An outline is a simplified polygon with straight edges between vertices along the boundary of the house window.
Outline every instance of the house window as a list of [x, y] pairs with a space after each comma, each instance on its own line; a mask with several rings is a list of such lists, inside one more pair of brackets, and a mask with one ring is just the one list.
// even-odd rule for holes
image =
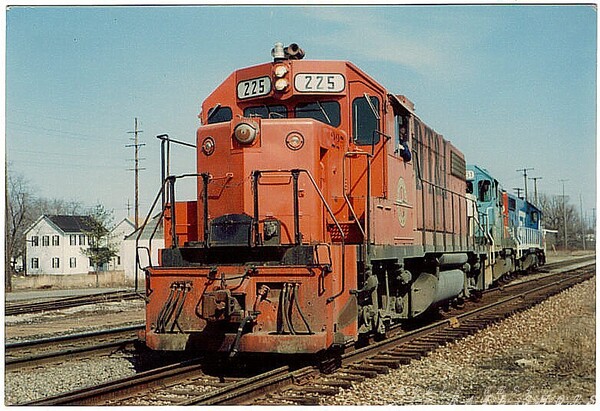
[[90, 257], [89, 259], [89, 266], [92, 267], [93, 265], [92, 259]]
[[53, 235], [52, 238], [52, 245], [55, 246], [59, 246], [60, 238], [58, 235]]
[[49, 246], [49, 236], [42, 236], [42, 246]]
[[71, 257], [69, 261], [70, 267], [71, 268], [76, 268], [76, 266], [77, 258], [75, 257]]
[[39, 259], [37, 258], [31, 258], [31, 268], [34, 269], [38, 269], [39, 267]]
[[72, 246], [76, 246], [77, 244], [77, 235], [71, 234], [70, 237], [70, 245]]
[[80, 234], [79, 237], [79, 245], [83, 245], [82, 246], [86, 244], [85, 237], [86, 239], [86, 236], [82, 234]]
[[119, 256], [117, 256], [117, 265], [121, 265], [121, 257]]
[[52, 268], [60, 268], [60, 259], [58, 258], [52, 258]]
[[39, 237], [37, 236], [32, 236], [31, 240], [32, 246], [39, 246]]

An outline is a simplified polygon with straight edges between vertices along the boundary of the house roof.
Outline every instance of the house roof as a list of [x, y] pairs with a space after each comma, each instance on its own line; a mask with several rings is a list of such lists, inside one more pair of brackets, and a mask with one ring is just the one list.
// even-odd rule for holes
[[88, 232], [92, 230], [90, 223], [90, 216], [81, 216], [59, 215], [46, 215], [47, 218], [55, 225], [65, 233], [84, 232]]
[[163, 231], [162, 220], [159, 215], [155, 215], [145, 226], [140, 227], [132, 233], [125, 237], [125, 240], [136, 240], [141, 230], [140, 240], [147, 240], [151, 237], [156, 240], [164, 238]]

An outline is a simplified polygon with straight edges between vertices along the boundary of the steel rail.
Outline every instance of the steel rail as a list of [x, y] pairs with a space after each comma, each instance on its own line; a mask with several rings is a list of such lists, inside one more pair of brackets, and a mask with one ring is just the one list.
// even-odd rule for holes
[[[135, 344], [139, 339], [136, 334], [145, 327], [142, 325], [135, 325], [126, 327], [76, 334], [59, 336], [55, 337], [5, 344], [5, 369], [9, 371], [17, 367], [22, 368], [62, 360], [68, 358], [87, 356], [93, 353], [111, 352], [116, 349]], [[51, 347], [70, 345], [68, 349], [51, 349]], [[98, 343], [99, 340], [113, 339], [120, 335], [125, 335], [115, 340]], [[45, 349], [49, 350], [38, 354], [30, 355], [32, 351], [39, 351]], [[89, 341], [94, 343], [81, 346], [76, 346]], [[19, 355], [19, 351], [26, 351], [25, 355]]]
[[203, 364], [197, 359], [191, 360], [169, 365], [151, 370], [139, 373], [133, 376], [107, 382], [91, 387], [83, 388], [54, 396], [33, 401], [21, 404], [26, 406], [35, 405], [97, 405], [110, 400], [116, 400], [159, 386], [184, 378], [189, 375], [193, 375], [202, 374]]
[[[528, 295], [545, 290], [570, 281], [574, 281], [572, 285], [590, 278], [593, 274], [588, 277], [581, 279], [581, 277], [565, 277], [537, 287], [514, 294], [485, 305], [454, 316], [425, 326], [411, 331], [404, 332], [398, 335], [342, 355], [342, 364], [346, 364], [373, 355], [373, 353], [394, 347], [400, 344], [430, 333], [450, 327], [453, 322], [458, 320], [459, 322], [474, 318], [480, 314], [502, 306], [514, 301], [525, 299]], [[532, 282], [538, 282], [543, 279], [547, 279], [553, 276], [567, 273], [558, 273], [525, 282], [509, 285], [497, 290], [497, 292], [506, 292], [513, 288], [521, 287], [525, 287]]]
[[242, 403], [274, 389], [286, 386], [291, 384], [298, 379], [305, 378], [310, 375], [314, 375], [318, 374], [318, 370], [314, 367], [306, 367], [293, 371], [290, 370], [289, 366], [285, 366], [232, 384], [204, 395], [182, 402], [177, 403], [176, 405], [233, 405]]
[[[420, 356], [419, 352], [432, 350], [426, 340], [439, 340], [441, 333], [436, 336], [435, 331], [441, 331], [445, 338], [457, 339], [462, 337], [449, 337], [450, 334], [472, 333], [485, 327], [491, 322], [490, 318], [504, 318], [514, 312], [522, 310], [533, 305], [542, 300], [594, 275], [594, 270], [580, 268], [505, 287], [500, 292], [515, 291], [512, 295], [414, 330], [401, 333], [385, 340], [341, 355], [338, 363], [339, 367], [355, 366], [371, 373], [386, 372], [389, 368], [384, 365], [371, 364], [356, 366], [362, 362], [394, 349], [402, 355], [402, 347], [421, 337], [426, 337], [418, 343], [414, 342], [416, 348], [407, 348], [406, 353]], [[21, 405], [92, 405], [105, 404], [110, 400], [116, 401], [147, 391], [152, 388], [165, 386], [202, 375], [203, 364], [197, 359], [141, 373], [135, 376], [105, 383], [95, 387], [91, 387]], [[178, 402], [174, 400], [173, 405], [227, 405], [249, 403], [276, 389], [282, 390], [295, 384], [298, 380], [315, 378], [320, 371], [315, 367], [307, 367], [292, 371], [285, 366], [218, 389], [211, 393], [199, 395]], [[527, 289], [534, 282], [549, 282]], [[533, 300], [525, 304], [513, 304], [525, 301], [529, 296]], [[498, 309], [508, 307], [508, 311], [499, 313]], [[328, 389], [312, 388], [316, 391]], [[572, 272], [585, 272], [577, 275]], [[391, 364], [394, 360], [386, 360]]]
[[[348, 380], [360, 380], [374, 377], [379, 374], [389, 372], [389, 368], [397, 368], [402, 364], [407, 364], [413, 359], [417, 359], [441, 345], [457, 340], [480, 330], [492, 323], [505, 318], [516, 312], [524, 310], [576, 284], [593, 277], [596, 271], [581, 267], [570, 271], [554, 274], [559, 278], [534, 288], [521, 290], [514, 286], [514, 294], [435, 323], [391, 337], [363, 348], [344, 354], [336, 365], [335, 374], [328, 373], [312, 380], [310, 383], [271, 395], [269, 400], [261, 396], [246, 404], [261, 405], [268, 403], [275, 406], [274, 402], [280, 401], [290, 404], [320, 405], [318, 395], [334, 395], [339, 392], [339, 387], [350, 387]], [[545, 276], [546, 281], [551, 280]]]
[[112, 292], [79, 296], [69, 297], [46, 301], [19, 303], [10, 303], [5, 306], [5, 315], [9, 316], [14, 315], [36, 313], [44, 311], [55, 310], [99, 303], [104, 302], [112, 302], [140, 298], [140, 295], [133, 292], [114, 291]]

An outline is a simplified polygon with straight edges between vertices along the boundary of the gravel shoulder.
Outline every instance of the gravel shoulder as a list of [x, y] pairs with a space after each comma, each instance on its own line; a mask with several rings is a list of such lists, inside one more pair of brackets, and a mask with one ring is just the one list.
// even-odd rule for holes
[[596, 361], [595, 350], [595, 278], [559, 294], [536, 306], [464, 339], [440, 348], [421, 359], [377, 378], [358, 383], [334, 397], [324, 398], [323, 405], [394, 405], [429, 404], [595, 404]]
[[4, 337], [6, 343], [27, 340], [52, 337], [60, 335], [65, 335], [128, 325], [141, 324], [145, 321], [144, 303], [141, 299], [118, 302], [103, 303], [47, 312], [17, 315], [5, 317]]

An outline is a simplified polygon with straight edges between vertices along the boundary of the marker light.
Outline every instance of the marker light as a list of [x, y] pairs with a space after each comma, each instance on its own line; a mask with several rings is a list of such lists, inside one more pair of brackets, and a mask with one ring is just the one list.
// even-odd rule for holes
[[274, 73], [275, 77], [280, 78], [284, 77], [285, 75], [288, 71], [286, 66], [284, 65], [276, 65], [274, 69]]
[[287, 80], [283, 78], [279, 78], [275, 83], [275, 88], [277, 91], [281, 91], [285, 90], [288, 86], [289, 84]]
[[242, 122], [237, 125], [234, 129], [234, 136], [239, 143], [244, 144], [251, 144], [255, 139], [258, 133], [258, 127], [256, 124], [252, 124], [247, 122]]
[[304, 137], [299, 133], [294, 131], [288, 134], [285, 141], [286, 141], [286, 145], [289, 149], [294, 151], [298, 150], [302, 148], [304, 144]]
[[215, 142], [213, 138], [212, 137], [208, 137], [203, 140], [202, 145], [202, 152], [207, 156], [209, 156], [213, 154], [215, 150]]

